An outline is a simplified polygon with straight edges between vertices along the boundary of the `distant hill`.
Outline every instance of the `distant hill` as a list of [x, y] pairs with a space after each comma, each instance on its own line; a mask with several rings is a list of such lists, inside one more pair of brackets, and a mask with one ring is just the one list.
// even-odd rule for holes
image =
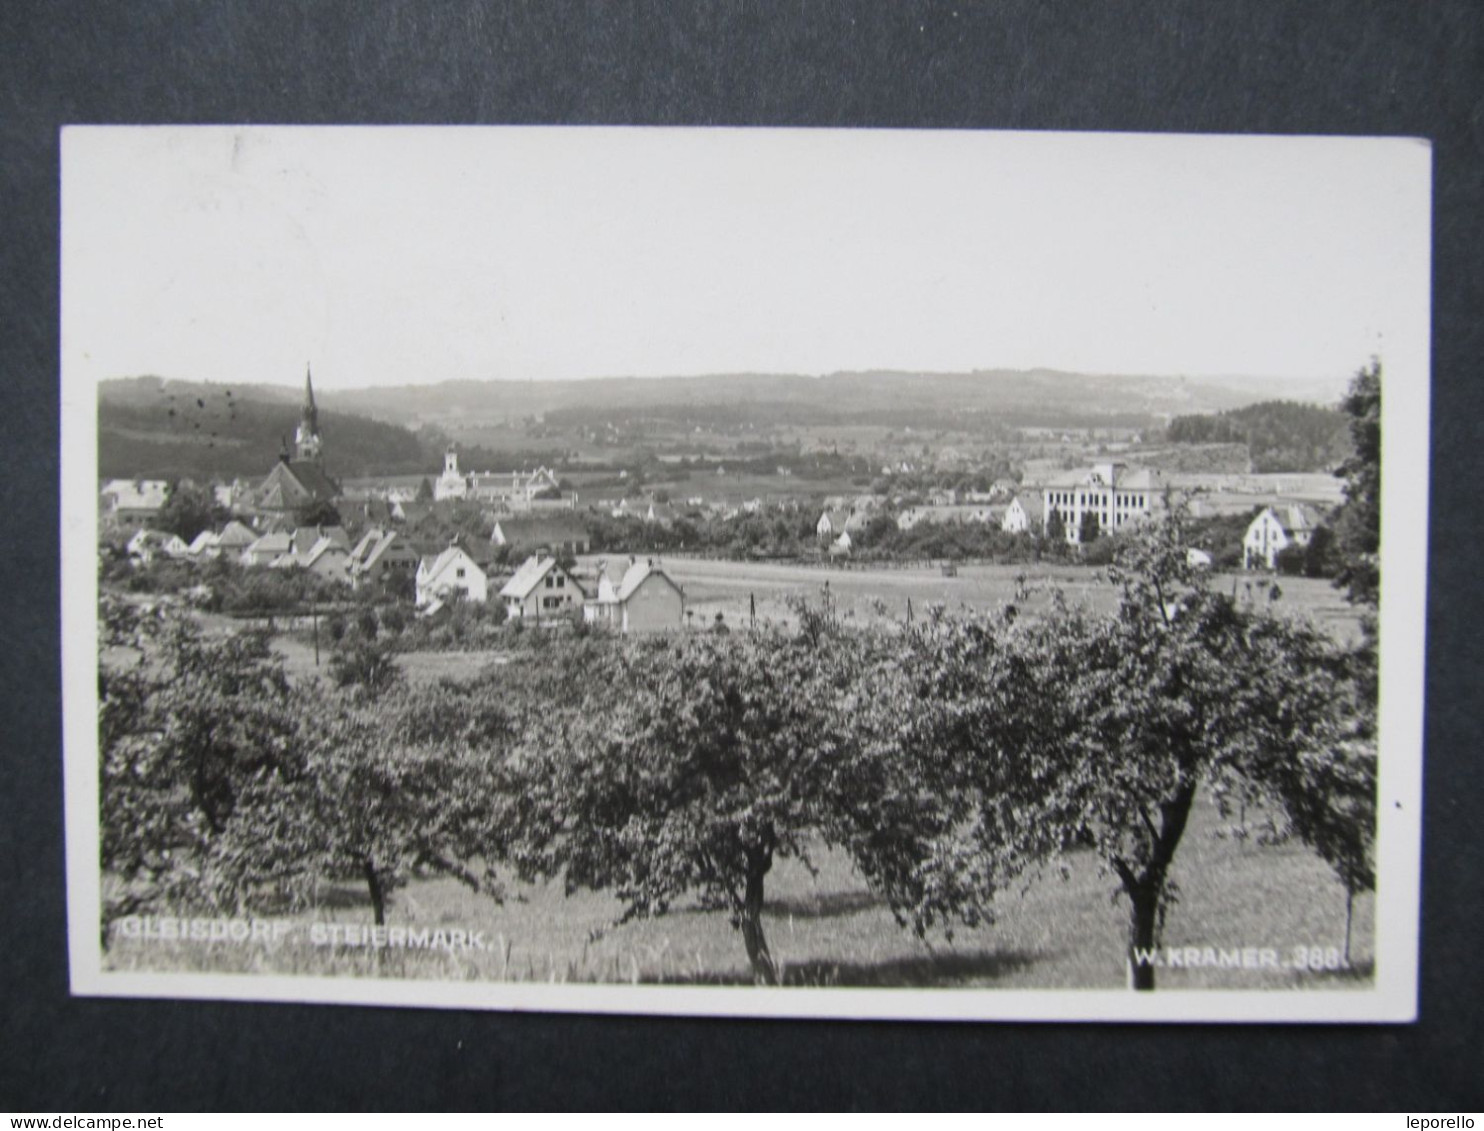
[[[573, 427], [653, 419], [700, 425], [844, 425], [856, 423], [936, 428], [1157, 428], [1174, 418], [1216, 416], [1271, 398], [1274, 393], [1336, 404], [1348, 381], [1344, 377], [1280, 383], [1244, 378], [1191, 378], [1085, 374], [1037, 369], [939, 373], [895, 371], [843, 372], [820, 377], [747, 373], [665, 378], [613, 378], [567, 381], [471, 381], [318, 392], [328, 469], [337, 477], [430, 473], [441, 463], [441, 432], [454, 437], [482, 426], [540, 416], [553, 425]], [[240, 386], [139, 377], [105, 382], [100, 387], [100, 471], [104, 476], [263, 475], [297, 422], [301, 390], [291, 386]], [[1245, 440], [1245, 433], [1211, 437], [1207, 442]], [[431, 425], [422, 437], [408, 429]]]
[[1181, 415], [1220, 412], [1272, 397], [1276, 393], [1322, 403], [1337, 403], [1347, 384], [1344, 376], [1291, 383], [1247, 378], [1196, 378], [1095, 375], [1041, 369], [1024, 371], [990, 370], [967, 373], [920, 373], [900, 371], [845, 372], [818, 377], [748, 373], [666, 378], [613, 378], [567, 381], [461, 381], [327, 393], [325, 403], [379, 419], [456, 426], [550, 414], [574, 422], [598, 416], [614, 417], [639, 411], [648, 416], [715, 418], [727, 414], [754, 414], [806, 423], [939, 424], [961, 418], [964, 413], [989, 414], [1002, 424], [1058, 427], [1142, 425]]
[[1337, 409], [1287, 401], [1267, 401], [1212, 415], [1182, 416], [1171, 421], [1166, 435], [1172, 443], [1204, 445], [1237, 442], [1246, 444], [1254, 473], [1321, 471], [1333, 469], [1352, 453], [1347, 417]]
[[[99, 410], [99, 474], [106, 478], [258, 478], [269, 472], [286, 436], [290, 441], [299, 420], [301, 391], [264, 386], [242, 387], [160, 381], [154, 378], [137, 378], [100, 385]], [[438, 466], [442, 455], [426, 450], [416, 435], [404, 427], [322, 407], [318, 417], [325, 444], [326, 471], [338, 478], [378, 474], [420, 474]]]

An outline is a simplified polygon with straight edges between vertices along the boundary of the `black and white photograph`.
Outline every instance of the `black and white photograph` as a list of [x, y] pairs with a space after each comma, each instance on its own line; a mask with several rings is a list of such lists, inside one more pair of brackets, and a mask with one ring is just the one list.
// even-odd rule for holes
[[572, 1012], [904, 1019], [1378, 1022], [1416, 1017], [1429, 433], [1432, 148], [1411, 138], [749, 128], [68, 126], [61, 138], [62, 622], [69, 964], [73, 994]]

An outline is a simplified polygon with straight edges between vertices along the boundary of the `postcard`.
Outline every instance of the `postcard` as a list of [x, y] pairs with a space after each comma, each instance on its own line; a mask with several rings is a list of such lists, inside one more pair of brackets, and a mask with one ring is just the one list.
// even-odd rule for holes
[[1431, 148], [1418, 139], [783, 129], [78, 127], [62, 137], [62, 605], [70, 970], [75, 995], [660, 1014], [978, 1020], [1405, 1022], [1416, 1017], [1430, 375]]

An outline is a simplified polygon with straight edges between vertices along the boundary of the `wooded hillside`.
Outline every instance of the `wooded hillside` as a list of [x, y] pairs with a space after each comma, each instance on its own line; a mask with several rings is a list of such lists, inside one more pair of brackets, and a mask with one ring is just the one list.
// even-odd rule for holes
[[1168, 429], [1168, 438], [1172, 443], [1199, 444], [1240, 442], [1248, 445], [1254, 473], [1269, 473], [1332, 470], [1351, 455], [1351, 446], [1345, 417], [1338, 409], [1289, 401], [1268, 401], [1215, 414], [1174, 417]]

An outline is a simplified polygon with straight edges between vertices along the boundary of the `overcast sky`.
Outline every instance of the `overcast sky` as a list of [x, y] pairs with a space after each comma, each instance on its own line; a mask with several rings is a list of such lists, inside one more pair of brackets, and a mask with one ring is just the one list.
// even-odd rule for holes
[[1312, 378], [1345, 376], [1400, 343], [1426, 356], [1430, 161], [1424, 144], [1400, 140], [769, 130], [86, 127], [66, 130], [63, 146], [63, 359], [69, 381], [145, 374], [233, 382], [296, 383], [311, 362], [317, 387], [329, 389], [461, 379], [532, 379], [889, 368], [944, 371], [1041, 366], [1091, 372]]

